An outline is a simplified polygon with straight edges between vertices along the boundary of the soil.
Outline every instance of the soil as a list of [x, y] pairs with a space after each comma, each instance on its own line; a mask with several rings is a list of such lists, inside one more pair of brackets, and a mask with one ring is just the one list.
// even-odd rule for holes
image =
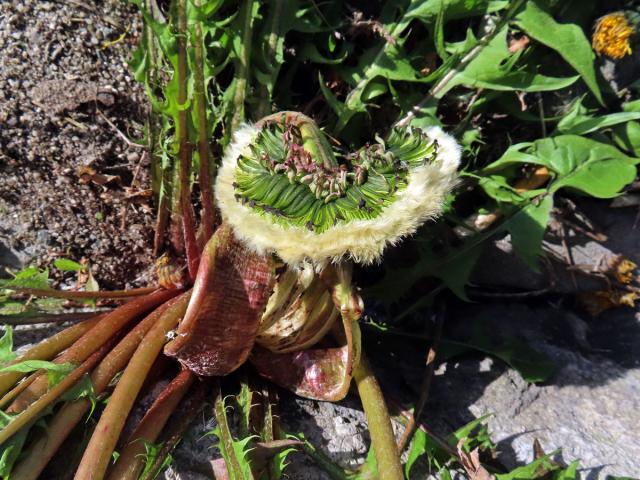
[[143, 90], [131, 76], [126, 60], [137, 43], [141, 24], [134, 7], [118, 0], [106, 0], [102, 2], [25, 0], [0, 4], [0, 170], [0, 263], [15, 268], [32, 262], [44, 267], [57, 257], [88, 261], [101, 288], [123, 288], [148, 283], [145, 273], [153, 261], [150, 250], [154, 219], [148, 164], [144, 151], [125, 140], [142, 138], [147, 105]]

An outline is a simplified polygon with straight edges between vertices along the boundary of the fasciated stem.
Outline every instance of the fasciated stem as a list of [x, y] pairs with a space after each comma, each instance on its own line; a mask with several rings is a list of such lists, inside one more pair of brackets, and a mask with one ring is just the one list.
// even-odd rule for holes
[[[89, 409], [92, 403], [87, 399], [81, 399], [74, 402], [65, 404], [53, 417], [47, 424], [47, 435], [36, 439], [24, 453], [23, 460], [12, 470], [12, 479], [17, 480], [36, 480], [54, 454]], [[99, 395], [104, 392], [115, 375], [123, 369], [148, 331], [166, 311], [169, 305], [165, 304], [155, 310], [137, 325], [112, 349], [94, 370], [91, 375], [91, 379], [95, 394]]]
[[30, 405], [10, 422], [4, 429], [0, 430], [0, 445], [9, 439], [23, 427], [37, 418], [45, 409], [51, 405], [65, 392], [80, 380], [82, 376], [89, 372], [108, 351], [109, 345], [105, 344], [100, 349], [95, 352], [61, 381], [47, 392]]
[[360, 361], [354, 370], [353, 376], [362, 402], [367, 421], [377, 465], [380, 480], [400, 480], [404, 478], [400, 459], [389, 413], [379, 385], [365, 356], [361, 354]]
[[[107, 314], [88, 331], [81, 336], [74, 344], [53, 361], [55, 363], [81, 363], [117, 333], [121, 329], [141, 315], [163, 303], [178, 294], [180, 290], [158, 290], [152, 294], [132, 300]], [[46, 391], [48, 387], [48, 380], [45, 374], [40, 374], [27, 389], [16, 398], [8, 410], [9, 413], [17, 413], [23, 410], [32, 402]]]
[[[68, 347], [89, 330], [95, 326], [101, 317], [98, 317], [72, 326], [46, 339], [28, 350], [13, 361], [8, 365], [11, 365], [29, 360], [49, 360]], [[6, 372], [0, 374], [0, 395], [4, 395], [14, 384], [24, 377], [25, 373], [21, 372]]]
[[86, 448], [75, 476], [76, 480], [102, 479], [110, 461], [114, 449], [128, 415], [150, 369], [166, 341], [166, 334], [175, 327], [186, 310], [191, 292], [187, 292], [178, 297], [173, 299], [167, 309], [145, 336], [133, 355], [114, 390], [110, 399]]
[[189, 369], [183, 369], [169, 384], [155, 400], [135, 429], [107, 477], [110, 480], [137, 480], [144, 466], [145, 444], [155, 443], [160, 433], [164, 427], [169, 417], [192, 385], [196, 377]]
[[[194, 78], [194, 91], [198, 130], [199, 178], [202, 207], [201, 219], [202, 239], [201, 246], [213, 235], [214, 225], [216, 224], [212, 182], [213, 174], [212, 169], [216, 167], [211, 161], [209, 149], [209, 131], [206, 110], [206, 88], [204, 76], [204, 59], [203, 46], [204, 40], [203, 36], [202, 23], [198, 20], [194, 26], [194, 57], [195, 61]], [[195, 6], [200, 7], [200, 0], [195, 0]]]

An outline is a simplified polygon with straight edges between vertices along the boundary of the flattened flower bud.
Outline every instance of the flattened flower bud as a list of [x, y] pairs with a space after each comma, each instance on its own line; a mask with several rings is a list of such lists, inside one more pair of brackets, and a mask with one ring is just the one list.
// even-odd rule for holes
[[371, 263], [379, 259], [386, 247], [415, 232], [420, 225], [440, 214], [446, 196], [455, 184], [460, 157], [460, 150], [454, 139], [437, 127], [426, 129], [393, 129], [387, 138], [338, 160], [325, 137], [312, 120], [296, 112], [284, 112], [267, 117], [254, 125], [245, 125], [235, 132], [233, 141], [226, 152], [216, 182], [216, 197], [224, 220], [233, 227], [235, 235], [259, 254], [275, 253], [288, 264], [295, 265], [308, 261], [317, 265], [348, 258], [361, 263]]

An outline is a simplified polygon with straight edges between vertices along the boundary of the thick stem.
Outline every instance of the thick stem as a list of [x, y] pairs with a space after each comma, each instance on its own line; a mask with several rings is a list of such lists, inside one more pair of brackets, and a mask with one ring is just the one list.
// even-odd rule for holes
[[[204, 245], [212, 235], [216, 221], [215, 216], [216, 215], [213, 201], [212, 170], [215, 166], [211, 160], [209, 152], [208, 136], [209, 132], [206, 111], [206, 88], [204, 76], [204, 60], [203, 45], [204, 41], [202, 28], [202, 24], [199, 20], [194, 27], [194, 56], [195, 60], [194, 79], [194, 91], [198, 131], [199, 179], [202, 207], [201, 221], [202, 237], [200, 244]], [[196, 7], [200, 6], [200, 0], [195, 0]]]
[[195, 375], [187, 369], [183, 369], [163, 391], [151, 406], [135, 429], [114, 466], [110, 471], [107, 479], [112, 480], [137, 480], [144, 466], [145, 444], [155, 443], [167, 420], [184, 396], [195, 379]]
[[[47, 424], [47, 435], [37, 438], [24, 453], [23, 459], [12, 472], [12, 479], [17, 480], [36, 480], [47, 464], [61, 445], [92, 405], [88, 399], [82, 399], [64, 405]], [[166, 311], [168, 304], [164, 304], [155, 310], [137, 325], [115, 346], [93, 371], [91, 375], [91, 380], [94, 387], [95, 394], [99, 395], [104, 392], [115, 375], [123, 369], [148, 331]]]
[[[156, 222], [154, 235], [153, 250], [154, 255], [159, 255], [162, 249], [169, 215], [170, 185], [169, 170], [164, 167], [161, 152], [160, 120], [157, 111], [151, 107], [147, 116], [148, 136], [148, 152], [150, 156], [151, 162], [152, 188], [158, 199]], [[148, 56], [149, 66], [147, 73], [147, 82], [153, 90], [158, 84], [158, 77], [160, 69], [159, 63], [159, 47], [151, 25], [145, 21], [145, 34], [143, 39], [145, 43], [145, 50]], [[154, 18], [158, 16], [156, 1], [145, 1], [145, 7], [151, 11]]]
[[[9, 364], [11, 365], [29, 360], [49, 360], [68, 347], [89, 330], [101, 319], [98, 317], [72, 326], [46, 339], [28, 350]], [[5, 372], [0, 375], [0, 395], [4, 395], [14, 384], [22, 378], [25, 374], [21, 372]]]
[[149, 480], [158, 478], [158, 474], [165, 468], [165, 459], [183, 438], [186, 430], [201, 412], [205, 405], [209, 390], [210, 383], [201, 378], [185, 396], [175, 411], [171, 416], [159, 440], [160, 446], [153, 464], [147, 470], [145, 474], [140, 477], [140, 480]]
[[177, 74], [178, 80], [178, 86], [177, 99], [179, 106], [176, 129], [179, 145], [178, 181], [179, 185], [179, 205], [182, 223], [182, 230], [189, 274], [192, 282], [194, 281], [199, 261], [199, 251], [196, 240], [194, 213], [190, 196], [190, 183], [191, 155], [192, 147], [189, 141], [188, 120], [190, 110], [187, 106], [188, 98], [188, 87], [187, 20], [187, 0], [178, 0], [178, 30], [177, 34], [178, 56]]
[[208, 389], [205, 383], [201, 381], [197, 383], [194, 387], [185, 397], [175, 412], [171, 417], [160, 440], [161, 446], [154, 462], [147, 472], [140, 480], [148, 480], [157, 478], [164, 465], [164, 460], [183, 437], [185, 431], [203, 409], [207, 396]]
[[241, 50], [236, 61], [235, 89], [233, 100], [233, 113], [230, 125], [229, 135], [237, 129], [245, 118], [245, 100], [248, 81], [253, 32], [254, 0], [245, 0], [240, 11], [244, 14], [242, 31], [243, 36], [240, 48]]
[[384, 398], [377, 381], [365, 356], [361, 354], [360, 361], [354, 370], [354, 377], [364, 409], [371, 437], [372, 444], [377, 463], [380, 480], [400, 480], [404, 478], [402, 468], [390, 417]]
[[[367, 420], [379, 474], [380, 480], [400, 480], [404, 478], [399, 454], [388, 410], [378, 383], [363, 352], [359, 350], [354, 361], [353, 376], [361, 398]], [[353, 291], [352, 278], [352, 266], [346, 263], [336, 265], [337, 282], [334, 288], [334, 302], [340, 306], [341, 314], [356, 323], [362, 312], [363, 306], [361, 301]]]
[[[150, 295], [132, 300], [106, 315], [92, 328], [81, 337], [59, 357], [54, 360], [55, 363], [81, 363], [97, 350], [121, 329], [142, 314], [154, 308], [175, 296], [180, 291], [174, 290], [158, 290]], [[48, 380], [46, 375], [42, 374], [19, 396], [8, 409], [9, 413], [16, 413], [22, 411], [32, 402], [46, 391], [48, 387]]]
[[162, 348], [166, 340], [166, 334], [173, 329], [185, 312], [190, 296], [190, 291], [170, 301], [170, 306], [163, 314], [145, 336], [124, 371], [99, 421], [86, 449], [74, 478], [78, 480], [102, 479], [109, 463], [114, 449], [128, 415], [149, 371]]

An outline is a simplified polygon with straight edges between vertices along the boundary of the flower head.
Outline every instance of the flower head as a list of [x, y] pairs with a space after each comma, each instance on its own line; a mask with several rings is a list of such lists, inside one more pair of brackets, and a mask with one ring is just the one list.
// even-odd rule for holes
[[235, 132], [233, 142], [227, 150], [216, 183], [216, 195], [223, 218], [233, 227], [236, 236], [258, 253], [274, 252], [288, 264], [298, 265], [307, 261], [318, 265], [347, 258], [363, 263], [370, 263], [379, 259], [387, 245], [394, 244], [414, 232], [424, 222], [439, 215], [446, 196], [455, 184], [460, 156], [460, 150], [454, 139], [437, 127], [426, 129], [394, 129], [388, 136], [338, 160], [323, 134], [310, 118], [291, 112], [284, 112], [271, 116], [255, 125], [245, 125]]
[[592, 46], [598, 55], [605, 55], [615, 60], [618, 60], [632, 53], [631, 44], [631, 39], [636, 34], [633, 26], [625, 14], [621, 12], [617, 12], [603, 16], [596, 22], [595, 29], [592, 39]]

